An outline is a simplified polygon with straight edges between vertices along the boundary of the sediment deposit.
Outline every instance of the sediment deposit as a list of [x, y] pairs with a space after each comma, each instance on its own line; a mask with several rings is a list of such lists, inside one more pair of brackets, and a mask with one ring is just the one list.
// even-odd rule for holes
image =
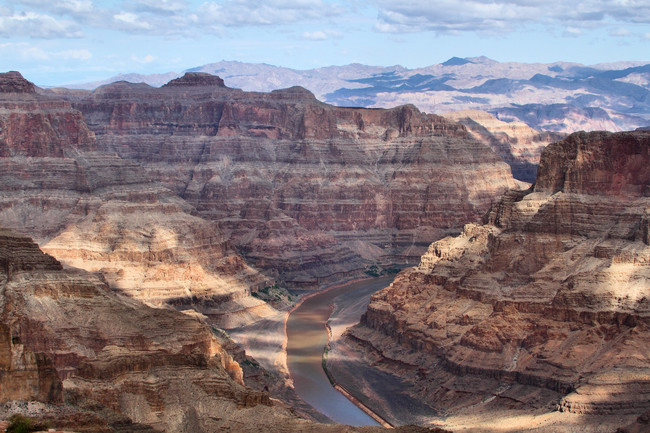
[[[536, 186], [527, 191], [509, 191], [485, 216], [482, 224], [467, 224], [459, 237], [448, 237], [432, 244], [418, 266], [402, 272], [390, 287], [374, 295], [361, 323], [348, 334], [348, 344], [362, 348], [375, 366], [392, 371], [414, 382], [419, 397], [460, 425], [474, 415], [508, 418], [523, 413], [533, 414], [566, 413], [567, 426], [576, 424], [571, 414], [580, 414], [583, 431], [592, 431], [646, 412], [650, 403], [650, 242], [648, 235], [650, 204], [650, 133], [640, 131], [627, 133], [577, 133], [543, 150]], [[548, 431], [565, 431], [557, 425]], [[473, 421], [480, 426], [480, 416]]]

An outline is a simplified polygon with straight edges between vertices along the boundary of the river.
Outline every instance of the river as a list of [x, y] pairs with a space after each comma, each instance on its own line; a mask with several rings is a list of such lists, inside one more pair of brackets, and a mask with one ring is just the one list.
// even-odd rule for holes
[[[332, 387], [322, 367], [322, 356], [328, 337], [326, 324], [331, 315], [334, 299], [345, 294], [346, 301], [357, 306], [367, 305], [370, 295], [390, 283], [392, 276], [352, 283], [324, 291], [305, 299], [290, 315], [287, 322], [287, 363], [296, 391], [301, 398], [335, 422], [354, 426], [379, 425], [373, 419]], [[356, 324], [366, 307], [353, 309], [345, 315], [345, 323]]]

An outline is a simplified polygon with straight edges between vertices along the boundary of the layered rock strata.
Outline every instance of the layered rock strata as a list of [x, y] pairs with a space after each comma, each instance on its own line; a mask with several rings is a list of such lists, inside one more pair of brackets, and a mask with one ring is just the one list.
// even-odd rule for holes
[[484, 213], [493, 199], [506, 189], [516, 186], [508, 167], [487, 147], [473, 139], [464, 127], [434, 115], [425, 115], [410, 105], [388, 110], [332, 107], [317, 101], [310, 92], [297, 87], [265, 93], [253, 93], [225, 87], [222, 80], [208, 74], [190, 73], [159, 88], [119, 81], [88, 93], [57, 91], [83, 113], [90, 129], [96, 134], [98, 147], [145, 166], [148, 174], [197, 208], [198, 215], [218, 223], [249, 262], [295, 287], [313, 287], [361, 273], [374, 263], [414, 262], [432, 241]]
[[505, 418], [517, 411], [542, 413], [554, 410], [593, 416], [584, 420], [584, 431], [597, 431], [598, 415], [622, 416], [643, 413], [650, 404], [650, 244], [648, 236], [648, 215], [650, 211], [650, 134], [646, 132], [616, 133], [577, 133], [547, 147], [542, 154], [537, 184], [528, 191], [509, 191], [485, 216], [482, 225], [468, 224], [459, 238], [448, 237], [432, 244], [418, 266], [402, 272], [391, 286], [374, 295], [361, 323], [348, 336], [350, 344], [362, 347], [374, 362], [413, 381], [420, 397], [446, 415], [506, 412]]
[[113, 153], [98, 151], [94, 135], [86, 126], [82, 114], [61, 98], [38, 94], [33, 85], [16, 73], [0, 75], [0, 186], [0, 222], [5, 226], [31, 233], [43, 247], [66, 265], [102, 273], [113, 288], [151, 305], [171, 305], [181, 309], [194, 308], [211, 319], [212, 323], [222, 327], [235, 327], [275, 313], [274, 309], [251, 295], [251, 291], [272, 283], [249, 266], [235, 251], [217, 224], [196, 216], [196, 209], [159, 183], [153, 182], [138, 163], [123, 159]]
[[[0, 413], [23, 412], [32, 417], [46, 419], [55, 427], [95, 433], [166, 431], [197, 433], [216, 431], [256, 432], [263, 431], [302, 432], [373, 432], [380, 428], [359, 428], [319, 424], [295, 417], [284, 407], [273, 402], [268, 394], [242, 386], [242, 369], [223, 348], [223, 344], [203, 322], [194, 317], [171, 310], [150, 308], [132, 299], [114, 293], [99, 276], [85, 272], [65, 270], [59, 262], [40, 251], [32, 239], [0, 228], [0, 395], [0, 403], [11, 401], [0, 409]], [[404, 432], [439, 431], [415, 427], [405, 427]]]
[[535, 182], [541, 153], [544, 147], [551, 143], [559, 140], [566, 135], [559, 133], [538, 131], [520, 121], [505, 122], [498, 119], [491, 114], [484, 111], [474, 110], [464, 110], [462, 111], [450, 112], [442, 114], [445, 118], [456, 121], [466, 126], [473, 137], [489, 146], [511, 167], [514, 178], [531, 184]]

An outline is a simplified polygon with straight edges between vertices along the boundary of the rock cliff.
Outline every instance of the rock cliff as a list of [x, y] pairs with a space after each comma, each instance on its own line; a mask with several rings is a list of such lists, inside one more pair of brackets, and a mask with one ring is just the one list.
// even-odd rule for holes
[[538, 131], [519, 121], [505, 122], [498, 119], [491, 114], [484, 111], [474, 110], [464, 110], [442, 114], [445, 118], [456, 121], [466, 126], [474, 138], [490, 146], [512, 169], [513, 177], [524, 182], [534, 183], [537, 175], [537, 168], [542, 150], [549, 144], [563, 138], [565, 134]]
[[515, 185], [508, 167], [487, 147], [473, 139], [463, 126], [437, 116], [424, 114], [411, 105], [388, 110], [333, 107], [317, 101], [311, 93], [298, 87], [264, 93], [252, 93], [226, 87], [217, 76], [189, 73], [160, 88], [120, 81], [87, 93], [57, 90], [82, 112], [101, 149], [142, 165], [150, 178], [160, 182], [196, 208], [200, 217], [216, 222], [250, 263], [294, 287], [313, 287], [359, 274], [375, 263], [413, 263], [431, 241], [482, 215], [496, 196]]
[[151, 305], [172, 305], [180, 309], [193, 308], [209, 317], [214, 324], [223, 327], [234, 327], [274, 313], [274, 309], [251, 296], [251, 291], [272, 283], [247, 265], [235, 251], [218, 225], [195, 216], [196, 209], [165, 187], [151, 180], [144, 169], [136, 163], [97, 149], [95, 136], [87, 127], [82, 114], [58, 96], [38, 94], [33, 85], [16, 73], [0, 75], [0, 166], [2, 170], [0, 177], [0, 221], [4, 226], [32, 234], [45, 250], [54, 255], [65, 265], [102, 273], [113, 288]]
[[443, 413], [465, 423], [473, 413], [505, 419], [517, 413], [547, 413], [554, 410], [564, 413], [590, 415], [581, 419], [583, 431], [596, 431], [599, 423], [610, 423], [645, 412], [650, 404], [650, 244], [648, 236], [648, 214], [650, 210], [650, 132], [623, 133], [577, 133], [547, 147], [542, 153], [537, 184], [528, 191], [510, 191], [485, 215], [482, 225], [468, 224], [460, 236], [446, 238], [432, 244], [418, 266], [402, 272], [391, 286], [374, 295], [361, 323], [348, 336], [350, 344], [363, 347], [381, 365], [415, 382], [416, 394]]

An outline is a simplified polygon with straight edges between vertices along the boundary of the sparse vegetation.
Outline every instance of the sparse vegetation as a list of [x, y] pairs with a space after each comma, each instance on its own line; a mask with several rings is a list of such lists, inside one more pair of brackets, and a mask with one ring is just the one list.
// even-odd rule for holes
[[279, 286], [277, 283], [272, 285], [264, 287], [252, 292], [252, 296], [269, 303], [277, 308], [285, 308], [294, 301], [294, 297], [290, 294], [286, 288]]
[[49, 426], [45, 423], [42, 423], [32, 419], [20, 414], [14, 414], [9, 418], [10, 424], [5, 432], [12, 433], [26, 433], [39, 431], [48, 430]]
[[385, 267], [383, 267], [378, 264], [374, 264], [370, 266], [365, 270], [366, 274], [373, 277], [378, 277], [384, 275], [398, 274], [401, 270], [400, 268], [394, 265], [388, 265]]
[[379, 277], [380, 275], [380, 271], [378, 266], [373, 264], [365, 271], [366, 274], [375, 277]]

